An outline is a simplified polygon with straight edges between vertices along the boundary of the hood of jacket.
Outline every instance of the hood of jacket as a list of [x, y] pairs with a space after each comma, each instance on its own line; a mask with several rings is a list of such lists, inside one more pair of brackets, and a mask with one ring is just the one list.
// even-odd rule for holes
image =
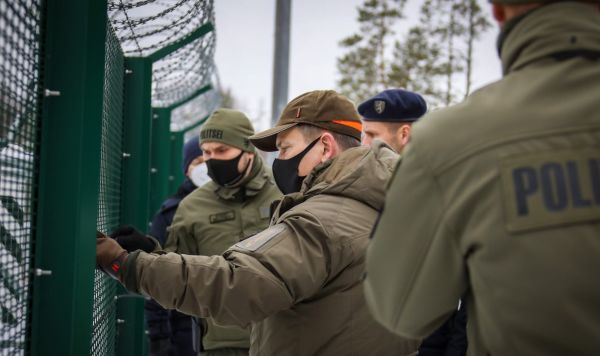
[[364, 146], [348, 149], [336, 157], [317, 166], [313, 170], [305, 179], [299, 193], [306, 199], [318, 194], [325, 194], [342, 196], [351, 198], [364, 203], [379, 211], [382, 209], [385, 197], [387, 183], [391, 176], [399, 157], [391, 148], [381, 141], [375, 141], [371, 147]]
[[505, 25], [500, 34], [499, 49], [504, 75], [520, 69], [530, 63], [549, 56], [572, 55], [598, 56], [600, 52], [600, 42], [597, 35], [600, 30], [600, 24], [598, 10], [594, 11], [588, 4], [573, 2], [558, 2], [542, 6], [515, 19], [512, 23]]

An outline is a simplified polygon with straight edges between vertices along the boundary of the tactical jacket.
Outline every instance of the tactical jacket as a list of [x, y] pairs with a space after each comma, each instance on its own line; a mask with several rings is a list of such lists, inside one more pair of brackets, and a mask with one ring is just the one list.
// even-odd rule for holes
[[422, 337], [430, 333], [455, 310], [456, 300], [466, 293], [470, 355], [597, 355], [599, 350], [600, 316], [600, 146], [600, 13], [596, 7], [574, 2], [559, 2], [540, 7], [520, 19], [504, 39], [501, 56], [505, 75], [503, 79], [472, 94], [464, 103], [429, 114], [416, 124], [399, 168], [391, 183], [385, 207], [368, 253], [366, 288], [367, 299], [376, 318], [391, 330], [408, 337]]
[[301, 192], [285, 196], [277, 206], [270, 228], [233, 246], [222, 256], [205, 257], [172, 254], [160, 255], [136, 252], [129, 256], [124, 268], [122, 277], [128, 289], [151, 296], [166, 306], [192, 314], [212, 318], [219, 323], [252, 326], [250, 354], [255, 355], [404, 355], [416, 353], [418, 342], [404, 339], [391, 333], [374, 321], [365, 304], [361, 283], [369, 234], [382, 205], [385, 183], [389, 178], [397, 157], [391, 150], [378, 145], [373, 149], [362, 147], [347, 150], [334, 159], [316, 167], [304, 181]]
[[[221, 254], [231, 246], [238, 242], [267, 228], [269, 224], [269, 209], [272, 202], [281, 197], [281, 193], [276, 186], [269, 169], [264, 166], [260, 157], [256, 155], [250, 175], [233, 188], [222, 187], [211, 181], [194, 191], [181, 201], [170, 228], [165, 250], [183, 254], [212, 256]], [[216, 325], [209, 317], [206, 321], [206, 331], [202, 341], [203, 349], [208, 350], [223, 348], [249, 348], [249, 330], [245, 330], [235, 326]]]

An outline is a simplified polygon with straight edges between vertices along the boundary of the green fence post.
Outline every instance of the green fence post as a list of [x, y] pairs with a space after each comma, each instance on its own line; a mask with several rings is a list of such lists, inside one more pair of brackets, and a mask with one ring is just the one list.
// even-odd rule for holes
[[[150, 143], [152, 119], [151, 106], [151, 94], [152, 64], [149, 60], [142, 58], [125, 58], [126, 73], [125, 80], [125, 87], [123, 141], [123, 177], [121, 193], [121, 222], [132, 225], [142, 231], [146, 231], [149, 218], [148, 214], [150, 179]], [[128, 297], [123, 289], [117, 303], [117, 317], [120, 321], [117, 339], [117, 354], [122, 355], [144, 355], [145, 338], [143, 298]]]
[[31, 354], [36, 355], [88, 355], [91, 348], [93, 291], [95, 260], [95, 235], [99, 180], [100, 138], [102, 118], [107, 1], [81, 0], [47, 0], [45, 16], [44, 77], [42, 90], [46, 89], [44, 98], [40, 153], [39, 195], [35, 228], [35, 280], [33, 286], [32, 309]]
[[170, 133], [171, 110], [167, 108], [153, 108], [153, 119], [151, 152], [151, 179], [150, 202], [150, 216], [152, 216], [160, 207], [165, 198], [172, 193], [169, 189], [170, 161], [171, 156]]
[[169, 179], [169, 192], [175, 193], [177, 189], [185, 177], [182, 171], [182, 165], [183, 157], [182, 157], [184, 141], [184, 132], [171, 132], [171, 163]]

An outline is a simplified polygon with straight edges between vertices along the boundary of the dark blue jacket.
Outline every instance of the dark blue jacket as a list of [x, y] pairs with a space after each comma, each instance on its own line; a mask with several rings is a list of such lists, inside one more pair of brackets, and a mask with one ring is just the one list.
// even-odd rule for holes
[[466, 327], [467, 318], [466, 311], [466, 306], [463, 301], [459, 309], [452, 314], [447, 321], [432, 334], [423, 341], [419, 349], [419, 356], [465, 356], [467, 351], [468, 344], [467, 340]]
[[[146, 319], [149, 333], [150, 343], [150, 355], [170, 355], [195, 356], [192, 345], [192, 321], [190, 316], [178, 312], [174, 310], [166, 310], [153, 300], [148, 300], [145, 305]], [[164, 246], [167, 238], [167, 229], [171, 224], [177, 208], [182, 199], [197, 188], [188, 178], [179, 187], [177, 193], [170, 197], [162, 204], [160, 209], [153, 218], [149, 234], [154, 237]]]

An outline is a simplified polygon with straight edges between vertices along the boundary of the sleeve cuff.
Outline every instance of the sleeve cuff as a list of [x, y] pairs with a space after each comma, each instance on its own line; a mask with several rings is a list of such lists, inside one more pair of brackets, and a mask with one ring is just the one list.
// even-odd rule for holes
[[162, 247], [160, 242], [155, 237], [150, 235], [146, 235], [150, 240], [154, 242], [155, 245], [153, 251], [152, 249], [151, 253], [156, 253], [160, 251], [162, 251]]
[[121, 281], [125, 288], [130, 291], [135, 293], [139, 293], [137, 283], [136, 261], [138, 256], [142, 251], [140, 249], [129, 254], [124, 264], [124, 268], [121, 271]]

